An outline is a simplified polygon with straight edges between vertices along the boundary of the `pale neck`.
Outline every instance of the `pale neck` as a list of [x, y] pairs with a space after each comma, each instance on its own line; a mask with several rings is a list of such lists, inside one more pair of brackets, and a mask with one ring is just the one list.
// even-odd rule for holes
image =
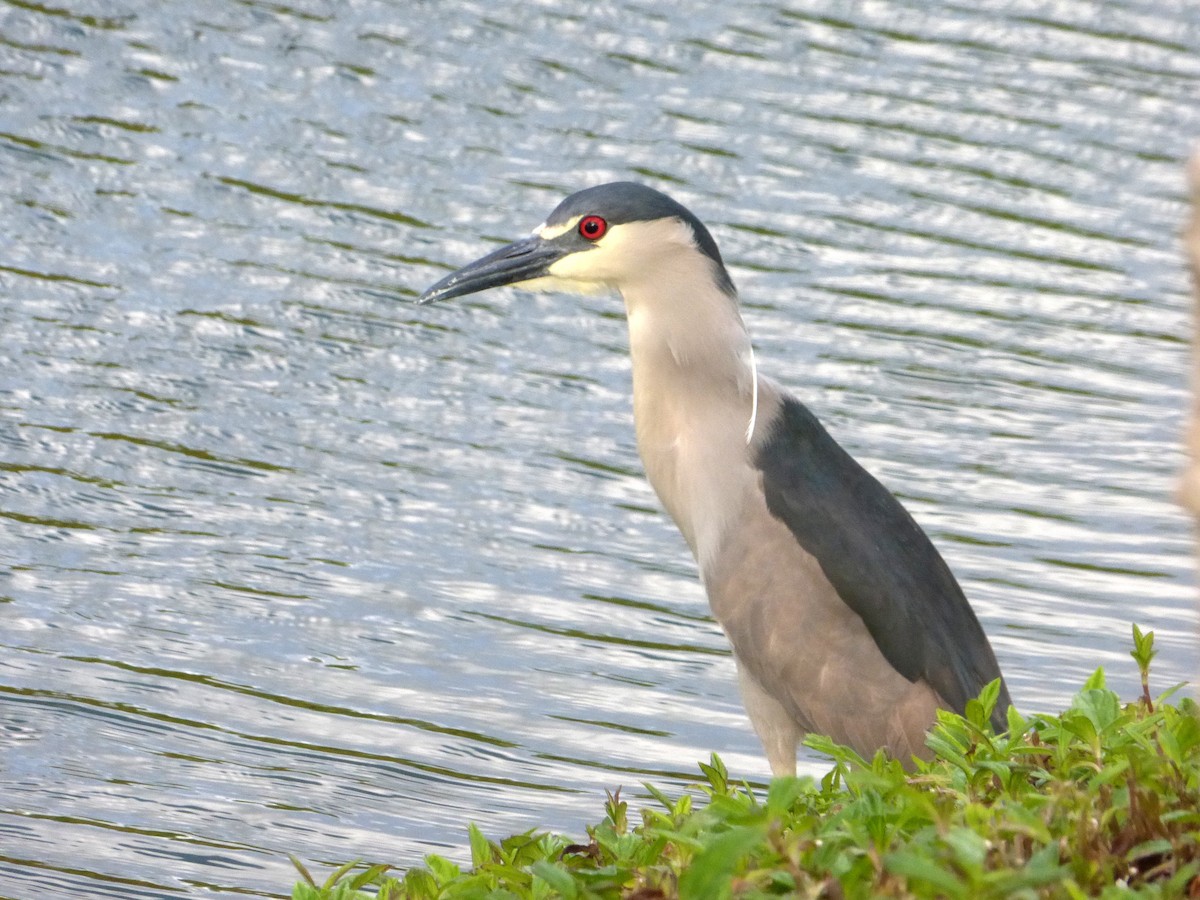
[[733, 497], [740, 496], [742, 471], [731, 465], [744, 452], [755, 393], [749, 340], [734, 299], [713, 287], [710, 278], [697, 285], [684, 278], [656, 278], [652, 292], [641, 293], [637, 284], [622, 286], [629, 322], [634, 394], [634, 413], [639, 450], [649, 480], [703, 567], [720, 540]]
[[695, 391], [744, 394], [751, 385], [750, 341], [738, 310], [736, 299], [714, 287], [710, 278], [689, 278], [683, 273], [670, 273], [676, 277], [666, 277], [660, 272], [651, 284], [629, 284], [622, 287], [629, 325], [631, 357], [639, 390], [653, 393]]

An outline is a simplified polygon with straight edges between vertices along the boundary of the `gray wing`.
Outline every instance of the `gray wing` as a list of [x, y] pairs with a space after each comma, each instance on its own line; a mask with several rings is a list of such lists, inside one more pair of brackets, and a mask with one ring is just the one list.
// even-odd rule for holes
[[[835, 442], [811, 412], [792, 397], [784, 399], [769, 436], [757, 454], [755, 464], [761, 471], [769, 511], [786, 525], [802, 547], [815, 558], [843, 601], [859, 615], [890, 665], [912, 682], [923, 678], [949, 706], [960, 713], [987, 683], [1001, 676], [996, 658], [978, 621], [955, 578], [931, 541], [897, 499]], [[992, 720], [997, 731], [1006, 728], [1006, 711], [1012, 700], [1004, 683]]]

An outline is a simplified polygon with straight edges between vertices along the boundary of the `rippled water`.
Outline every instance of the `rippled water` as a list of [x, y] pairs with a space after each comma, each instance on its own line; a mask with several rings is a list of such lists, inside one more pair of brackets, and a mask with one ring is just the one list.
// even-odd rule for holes
[[671, 191], [711, 225], [742, 291], [761, 366], [803, 396], [844, 444], [887, 482], [935, 537], [980, 613], [1022, 708], [1056, 710], [1095, 665], [1131, 694], [1130, 621], [1158, 632], [1160, 689], [1198, 671], [1188, 524], [1173, 503], [1187, 359], [1188, 294], [1176, 239], [1184, 208], [1181, 163], [1200, 127], [1200, 17], [1190, 2], [1015, 2], [1002, 14], [951, 3], [731, 3], [718, 6], [421, 3], [105, 2], [0, 2], [0, 768], [0, 895], [18, 897], [284, 893], [292, 880], [287, 851], [317, 864], [361, 857], [410, 864], [432, 849], [461, 857], [469, 819], [494, 836], [539, 825], [576, 831], [599, 813], [604, 787], [682, 784], [713, 748], [744, 778], [768, 774], [738, 705], [731, 662], [681, 541], [642, 480], [630, 423], [624, 325], [617, 300], [497, 292], [420, 310], [403, 302], [447, 270], [536, 225], [565, 192], [610, 178], [639, 178]]

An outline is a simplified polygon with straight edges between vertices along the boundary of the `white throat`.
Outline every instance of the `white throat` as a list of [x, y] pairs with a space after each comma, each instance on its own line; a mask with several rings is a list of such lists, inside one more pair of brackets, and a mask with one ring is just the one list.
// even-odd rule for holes
[[[691, 249], [657, 261], [653, 279], [620, 285], [627, 310], [633, 368], [634, 410], [639, 450], [650, 482], [685, 537], [702, 568], [720, 543], [727, 519], [737, 511], [737, 501], [751, 472], [748, 445], [757, 417], [758, 383], [752, 348], [734, 298], [718, 288], [711, 274], [711, 261], [697, 250]], [[731, 466], [730, 460], [742, 460], [747, 464]]]

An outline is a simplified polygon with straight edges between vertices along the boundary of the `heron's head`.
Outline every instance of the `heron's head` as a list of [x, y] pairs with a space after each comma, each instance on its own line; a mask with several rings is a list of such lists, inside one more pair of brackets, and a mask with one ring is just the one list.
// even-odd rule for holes
[[733, 295], [733, 287], [716, 244], [700, 220], [680, 204], [657, 190], [633, 182], [615, 182], [582, 190], [567, 197], [531, 235], [492, 252], [438, 281], [417, 299], [423, 304], [506, 285], [584, 293], [611, 288], [620, 290], [641, 280], [671, 277], [671, 271], [702, 266], [703, 275], [724, 292]]

